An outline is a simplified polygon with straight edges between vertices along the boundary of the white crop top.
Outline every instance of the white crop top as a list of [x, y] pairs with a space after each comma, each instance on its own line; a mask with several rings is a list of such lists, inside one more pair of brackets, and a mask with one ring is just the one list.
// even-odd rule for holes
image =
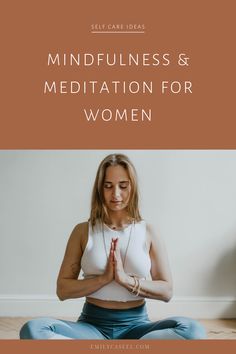
[[[142, 278], [146, 278], [150, 276], [151, 262], [147, 248], [146, 239], [146, 222], [142, 220], [142, 221], [131, 224], [123, 230], [113, 230], [104, 224], [103, 228], [101, 224], [95, 225], [93, 229], [89, 222], [88, 239], [87, 244], [81, 259], [81, 270], [82, 268], [84, 278], [90, 278], [104, 273], [107, 265], [107, 255], [109, 255], [110, 247], [112, 238], [119, 238], [119, 244], [121, 252], [121, 257], [123, 261], [125, 260], [124, 268], [125, 272]], [[135, 296], [126, 289], [114, 281], [113, 281], [93, 293], [88, 296], [91, 297], [103, 300], [116, 301], [121, 301], [123, 302], [142, 299], [142, 297]]]

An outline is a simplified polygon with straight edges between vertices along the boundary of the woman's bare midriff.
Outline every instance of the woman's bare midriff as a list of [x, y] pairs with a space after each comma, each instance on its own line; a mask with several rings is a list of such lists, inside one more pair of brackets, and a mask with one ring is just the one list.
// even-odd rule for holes
[[97, 299], [89, 297], [86, 297], [86, 301], [97, 306], [110, 309], [128, 309], [140, 306], [143, 304], [144, 304], [145, 300], [144, 299], [133, 301], [122, 302], [118, 301], [109, 301]]

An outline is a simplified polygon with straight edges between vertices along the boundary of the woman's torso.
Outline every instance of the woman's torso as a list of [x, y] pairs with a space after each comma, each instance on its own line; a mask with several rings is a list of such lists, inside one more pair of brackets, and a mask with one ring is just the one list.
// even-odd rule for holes
[[[141, 278], [145, 278], [149, 276], [150, 272], [151, 263], [149, 255], [150, 244], [150, 240], [146, 231], [146, 223], [144, 221], [134, 223], [126, 228], [118, 231], [110, 229], [107, 225], [96, 225], [93, 229], [89, 223], [88, 224], [87, 231], [82, 240], [83, 255], [81, 259], [81, 267], [85, 278], [92, 277], [104, 273], [107, 262], [107, 258], [109, 251], [110, 242], [112, 238], [119, 237], [121, 255], [124, 265], [124, 270], [129, 274], [135, 274]], [[125, 288], [113, 281], [89, 296], [87, 296], [87, 301], [98, 306], [108, 308], [125, 309], [139, 306], [144, 303], [144, 299], [140, 297], [135, 297]]]

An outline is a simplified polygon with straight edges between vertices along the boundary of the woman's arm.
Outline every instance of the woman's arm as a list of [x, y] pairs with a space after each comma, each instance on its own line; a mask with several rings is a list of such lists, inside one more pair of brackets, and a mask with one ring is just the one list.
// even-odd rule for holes
[[[140, 280], [140, 289], [139, 296], [155, 299], [161, 300], [167, 302], [171, 299], [172, 295], [172, 278], [168, 260], [168, 258], [164, 243], [158, 234], [154, 229], [147, 225], [147, 235], [150, 242], [150, 250], [149, 252], [151, 260], [151, 276], [152, 280]], [[135, 281], [133, 277], [126, 275], [123, 279], [120, 284], [126, 287], [131, 292], [135, 284]]]
[[86, 296], [96, 291], [108, 283], [113, 279], [113, 255], [114, 249], [110, 248], [110, 255], [105, 273], [90, 279], [78, 279], [79, 274], [81, 269], [81, 259], [87, 242], [88, 234], [88, 223], [81, 223], [76, 226], [72, 232], [69, 239], [66, 249], [63, 261], [60, 269], [57, 281], [57, 294], [60, 300], [64, 300], [72, 298], [77, 298]]

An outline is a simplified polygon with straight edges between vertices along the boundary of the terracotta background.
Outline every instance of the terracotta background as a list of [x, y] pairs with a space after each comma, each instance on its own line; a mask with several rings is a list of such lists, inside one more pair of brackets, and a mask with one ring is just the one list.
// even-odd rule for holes
[[[159, 353], [172, 354], [173, 352], [177, 354], [195, 354], [208, 353], [220, 354], [224, 353], [231, 354], [235, 354], [235, 341], [216, 340], [188, 341], [178, 341], [174, 340], [170, 341], [142, 341], [142, 344], [149, 345], [149, 349], [138, 350], [134, 349], [127, 350], [123, 349], [105, 349], [101, 350], [95, 349], [91, 349], [90, 345], [103, 344], [105, 341], [85, 341], [42, 341], [44, 340], [36, 341], [29, 340], [25, 341], [2, 340], [1, 345], [2, 352], [9, 354], [17, 353], [21, 354], [46, 353], [56, 353], [58, 354], [68, 352], [72, 354], [76, 354], [82, 350], [85, 353], [117, 353], [117, 354], [133, 352], [134, 353], [139, 353], [154, 354]], [[113, 340], [108, 343], [113, 345], [126, 344], [130, 345], [140, 344], [140, 341], [130, 340], [123, 340], [121, 341]]]
[[[180, 149], [236, 149], [235, 128], [235, 106], [233, 102], [234, 88], [233, 74], [235, 65], [234, 46], [235, 36], [234, 1], [190, 1], [186, 0], [174, 1], [83, 1], [9, 1], [4, 0], [1, 9], [2, 17], [1, 24], [5, 39], [1, 53], [1, 111], [0, 148], [5, 149]], [[160, 95], [157, 90], [151, 95], [43, 95], [43, 85], [45, 80], [93, 80], [152, 80], [155, 84], [162, 80], [189, 80], [193, 82], [193, 94]], [[174, 55], [180, 52], [187, 53], [191, 59], [189, 68], [178, 68], [177, 64], [168, 67], [124, 68], [104, 68], [47, 67], [47, 56], [49, 52], [56, 53], [76, 53], [119, 52], [123, 53], [168, 52]], [[85, 120], [82, 107], [139, 108], [152, 108], [153, 118], [151, 123], [124, 122], [90, 123]], [[90, 34], [90, 26], [94, 23], [138, 23], [145, 24], [146, 34]]]

